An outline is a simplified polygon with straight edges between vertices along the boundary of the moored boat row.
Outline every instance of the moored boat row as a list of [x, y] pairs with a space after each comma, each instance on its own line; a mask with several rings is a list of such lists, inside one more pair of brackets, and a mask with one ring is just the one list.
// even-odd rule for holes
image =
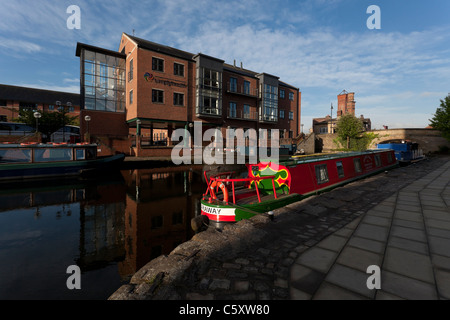
[[125, 156], [121, 154], [108, 157], [97, 157], [97, 144], [78, 143], [76, 144], [49, 144], [23, 143], [21, 144], [0, 144], [0, 181], [5, 181], [21, 179], [42, 178], [76, 175], [92, 170], [106, 170], [113, 167], [122, 162]]

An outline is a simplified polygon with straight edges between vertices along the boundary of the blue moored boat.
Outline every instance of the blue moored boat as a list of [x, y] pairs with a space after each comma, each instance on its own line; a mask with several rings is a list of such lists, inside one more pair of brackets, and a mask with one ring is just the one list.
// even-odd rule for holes
[[41, 178], [78, 175], [84, 172], [97, 171], [104, 171], [118, 166], [124, 159], [124, 154], [120, 154], [108, 157], [97, 157], [97, 145], [84, 143], [72, 144], [61, 143], [55, 144], [21, 143], [23, 144], [0, 144], [0, 181], [4, 181], [22, 179]]
[[422, 151], [419, 147], [417, 143], [407, 142], [406, 141], [401, 143], [392, 143], [378, 144], [377, 147], [379, 149], [389, 149], [394, 150], [396, 158], [400, 165], [405, 165], [417, 161], [422, 160], [425, 158]]

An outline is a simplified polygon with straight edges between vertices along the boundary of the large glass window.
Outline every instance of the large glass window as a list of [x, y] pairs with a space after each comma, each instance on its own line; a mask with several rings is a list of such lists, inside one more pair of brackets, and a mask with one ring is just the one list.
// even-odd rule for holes
[[278, 88], [264, 83], [263, 88], [263, 98], [261, 102], [260, 113], [260, 120], [265, 121], [278, 121]]
[[[124, 112], [125, 107], [124, 103], [125, 95], [125, 59], [87, 50], [84, 50], [83, 61], [82, 86], [84, 90], [84, 108], [90, 110], [98, 110], [114, 112]], [[132, 66], [132, 61], [129, 65]]]
[[29, 149], [16, 148], [12, 149], [0, 149], [0, 163], [6, 163], [25, 162], [31, 162], [31, 150]]
[[196, 91], [197, 97], [197, 101], [196, 112], [200, 114], [217, 115], [219, 116], [222, 115], [222, 73], [211, 69], [201, 67], [198, 71], [197, 86], [198, 86]]
[[73, 150], [68, 148], [50, 148], [46, 149], [35, 149], [34, 156], [34, 161], [37, 162], [60, 161], [71, 161], [73, 158]]

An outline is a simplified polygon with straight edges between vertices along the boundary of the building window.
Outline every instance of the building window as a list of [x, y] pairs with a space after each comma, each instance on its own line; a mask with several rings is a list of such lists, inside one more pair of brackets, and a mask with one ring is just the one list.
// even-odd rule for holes
[[328, 176], [327, 165], [325, 164], [321, 164], [323, 165], [319, 165], [315, 166], [316, 177], [317, 181], [318, 184], [322, 184], [328, 182], [329, 180]]
[[236, 118], [236, 108], [237, 106], [235, 102], [230, 102], [229, 105], [229, 117], [232, 118]]
[[218, 104], [219, 100], [213, 97], [205, 96], [203, 98], [203, 104], [202, 113], [214, 115], [220, 115], [222, 114]]
[[261, 103], [262, 110], [260, 110], [260, 119], [264, 121], [274, 121], [274, 122], [278, 120], [278, 88], [264, 83], [263, 88], [263, 95]]
[[289, 100], [293, 101], [294, 99], [294, 93], [293, 92], [289, 92]]
[[164, 91], [155, 89], [152, 89], [152, 102], [157, 103], [163, 103], [164, 101]]
[[354, 161], [355, 172], [360, 173], [358, 172], [362, 172], [361, 163], [359, 158], [354, 158], [353, 162]]
[[205, 68], [202, 68], [203, 74], [202, 74], [204, 89], [208, 89], [212, 90], [213, 89], [220, 88], [220, 72], [213, 70]]
[[175, 63], [174, 64], [174, 75], [180, 76], [184, 77], [184, 66], [183, 64]]
[[5, 115], [0, 115], [0, 121], [3, 122], [7, 122], [7, 116]]
[[248, 81], [244, 81], [244, 94], [250, 95], [250, 82]]
[[164, 60], [159, 58], [153, 57], [152, 60], [152, 70], [157, 71], [164, 72]]
[[128, 80], [129, 81], [133, 80], [133, 70], [134, 72], [133, 63], [133, 59], [131, 59], [129, 65]]
[[133, 90], [130, 90], [129, 95], [129, 103], [132, 104], [133, 104]]
[[293, 131], [291, 130], [289, 130], [289, 138], [293, 138]]
[[183, 212], [181, 209], [180, 211], [174, 212], [172, 214], [172, 225], [176, 225], [184, 223], [183, 222]]
[[342, 161], [337, 161], [336, 164], [338, 175], [339, 178], [343, 178], [345, 176], [344, 171], [343, 165]]
[[246, 104], [244, 104], [243, 109], [244, 117], [245, 119], [249, 119], [250, 117], [250, 105]]
[[48, 106], [48, 110], [49, 110], [53, 111], [54, 109], [54, 105], [50, 105]]
[[284, 138], [284, 132], [286, 131], [282, 130], [279, 130], [279, 138], [282, 139]]
[[289, 120], [293, 120], [294, 118], [294, 113], [290, 111], [289, 114]]
[[320, 127], [320, 132], [319, 130], [320, 134], [322, 134], [328, 133], [328, 128], [326, 127]]
[[196, 113], [199, 114], [215, 115], [219, 116], [222, 115], [222, 73], [214, 70], [202, 67], [199, 71], [197, 81], [198, 85], [196, 101]]
[[280, 119], [284, 119], [284, 110], [280, 110]]
[[278, 90], [280, 91], [280, 98], [284, 99], [285, 97], [285, 90], [283, 89]]
[[176, 106], [184, 106], [184, 94], [180, 93], [174, 93], [173, 96], [173, 104]]
[[151, 229], [158, 229], [162, 227], [163, 225], [163, 216], [161, 215], [157, 216], [155, 216], [151, 218]]
[[230, 92], [237, 92], [237, 79], [232, 77], [230, 77]]

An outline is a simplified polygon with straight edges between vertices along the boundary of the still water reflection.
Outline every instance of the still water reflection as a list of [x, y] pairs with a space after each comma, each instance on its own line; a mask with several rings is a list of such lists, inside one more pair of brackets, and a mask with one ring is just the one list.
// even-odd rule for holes
[[[190, 239], [193, 234], [190, 225], [190, 219], [199, 213], [199, 200], [204, 189], [200, 170], [194, 170], [170, 172], [159, 169], [124, 170], [107, 178], [91, 180], [74, 180], [32, 184], [28, 183], [1, 185], [0, 190], [0, 299], [106, 299], [124, 283], [128, 282], [131, 275], [153, 258], [170, 252], [179, 244]], [[76, 264], [81, 268], [81, 290], [67, 290], [66, 281], [71, 274], [66, 273], [67, 267]]]

